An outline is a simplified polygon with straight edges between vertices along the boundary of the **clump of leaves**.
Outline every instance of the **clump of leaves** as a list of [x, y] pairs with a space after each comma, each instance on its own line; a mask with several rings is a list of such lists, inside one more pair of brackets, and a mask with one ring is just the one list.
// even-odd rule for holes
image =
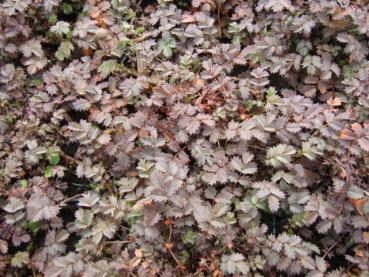
[[28, 274], [57, 277], [140, 276], [294, 276], [369, 276], [369, 192], [368, 188], [369, 148], [369, 61], [369, 16], [365, 1], [326, 0], [318, 1], [263, 0], [249, 1], [194, 0], [190, 1], [114, 1], [5, 0], [0, 5], [1, 30], [0, 46], [0, 276], [21, 276]]

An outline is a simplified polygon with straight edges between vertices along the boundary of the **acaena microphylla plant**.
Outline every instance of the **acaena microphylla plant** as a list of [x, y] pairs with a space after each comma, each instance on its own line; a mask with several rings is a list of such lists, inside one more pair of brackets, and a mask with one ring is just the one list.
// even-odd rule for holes
[[0, 3], [0, 276], [91, 277], [139, 276], [285, 276], [336, 277], [369, 275], [369, 60], [369, 17], [367, 1], [329, 0], [178, 0], [143, 1], [123, 0], [39, 0], [5, 0]]

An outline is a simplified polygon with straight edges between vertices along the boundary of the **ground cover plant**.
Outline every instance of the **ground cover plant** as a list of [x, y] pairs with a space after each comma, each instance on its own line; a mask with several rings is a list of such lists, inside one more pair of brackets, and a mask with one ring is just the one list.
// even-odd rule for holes
[[3, 0], [0, 8], [0, 276], [72, 277], [157, 276], [311, 276], [369, 276], [369, 65], [368, 56], [369, 17], [367, 1], [330, 0], [169, 0], [147, 1], [121, 0]]

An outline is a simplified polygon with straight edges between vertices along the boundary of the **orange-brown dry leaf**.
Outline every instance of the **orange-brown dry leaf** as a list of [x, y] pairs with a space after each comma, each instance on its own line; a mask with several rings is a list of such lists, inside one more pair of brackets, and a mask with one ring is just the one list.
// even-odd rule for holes
[[201, 79], [198, 73], [195, 77], [194, 83], [195, 85], [195, 87], [200, 88], [204, 86], [204, 80]]
[[338, 97], [334, 97], [336, 98], [331, 98], [327, 101], [328, 105], [333, 106], [340, 106], [342, 103], [342, 99]]
[[196, 20], [194, 16], [193, 15], [185, 14], [183, 17], [182, 21], [180, 22], [185, 23], [192, 23], [196, 22]]
[[145, 200], [147, 201], [136, 203], [132, 208], [134, 209], [140, 207], [147, 206], [149, 206], [153, 205], [153, 201], [151, 200]]
[[210, 267], [211, 270], [213, 271], [217, 269], [218, 267], [216, 263], [215, 262], [211, 262]]
[[86, 56], [92, 56], [93, 54], [93, 50], [90, 48], [87, 48], [83, 49], [83, 54]]
[[353, 273], [351, 272], [349, 272], [349, 276], [351, 277], [355, 277], [362, 276], [362, 273], [360, 269], [359, 268], [356, 268], [352, 269]]
[[350, 25], [350, 22], [348, 18], [347, 19], [347, 15], [349, 15], [351, 11], [347, 9], [345, 9], [338, 7], [334, 12], [332, 16], [332, 20], [329, 25], [330, 25], [329, 27], [333, 29], [340, 30], [344, 29]]
[[135, 170], [130, 170], [132, 171], [129, 171], [125, 174], [129, 177], [137, 177], [138, 176], [138, 172]]
[[163, 133], [164, 138], [168, 141], [172, 142], [175, 141], [175, 137], [174, 133], [171, 132], [167, 130], [164, 130]]
[[340, 139], [345, 140], [353, 140], [354, 138], [352, 137], [352, 133], [351, 131], [347, 129], [343, 129], [340, 133]]
[[339, 176], [343, 179], [347, 177], [347, 174], [344, 168], [340, 167], [340, 171], [341, 170], [339, 175], [341, 175]]
[[344, 19], [348, 14], [349, 16], [351, 12], [350, 10], [339, 7], [335, 9], [332, 16], [332, 19], [335, 21]]
[[102, 28], [106, 28], [106, 23], [105, 25], [104, 17], [102, 15], [98, 15], [96, 19], [97, 23], [98, 21], [98, 26]]
[[356, 250], [355, 252], [356, 256], [363, 258], [365, 257], [365, 255], [363, 251], [361, 250]]
[[143, 257], [143, 253], [141, 249], [136, 249], [135, 252], [136, 257], [142, 258]]
[[135, 257], [135, 259], [134, 257], [130, 263], [130, 268], [134, 269], [136, 267], [141, 263], [141, 258]]
[[360, 199], [349, 199], [349, 202], [353, 205], [360, 215], [364, 214], [363, 213], [363, 206], [366, 204], [367, 200], [362, 198]]
[[139, 132], [139, 137], [142, 138], [148, 138], [150, 137], [150, 133], [149, 131], [145, 129], [141, 129]]

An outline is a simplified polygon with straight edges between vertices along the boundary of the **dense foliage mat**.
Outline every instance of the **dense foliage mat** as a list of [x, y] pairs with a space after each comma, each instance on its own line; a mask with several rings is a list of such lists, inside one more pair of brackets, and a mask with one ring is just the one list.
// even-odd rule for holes
[[0, 3], [0, 276], [91, 277], [135, 276], [278, 276], [293, 275], [317, 277], [369, 276], [369, 61], [369, 17], [367, 1], [330, 0], [177, 0], [144, 1], [124, 0], [5, 0]]

